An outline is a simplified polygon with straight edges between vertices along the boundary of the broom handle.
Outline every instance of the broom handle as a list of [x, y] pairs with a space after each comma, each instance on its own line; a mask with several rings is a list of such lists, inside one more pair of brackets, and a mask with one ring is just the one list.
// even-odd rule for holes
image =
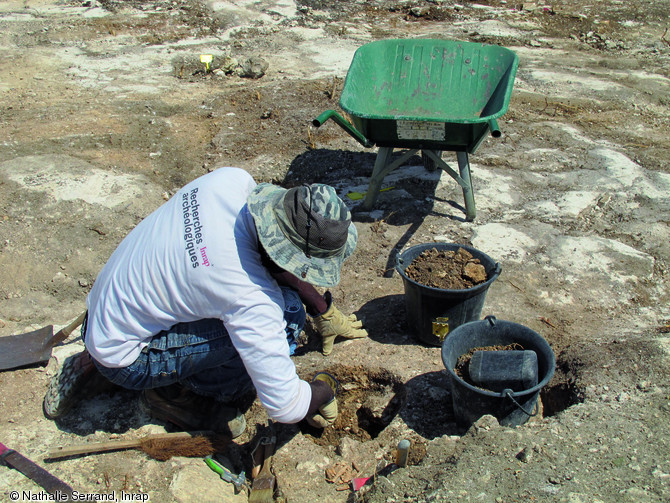
[[137, 448], [141, 445], [141, 439], [136, 440], [114, 441], [84, 444], [66, 447], [58, 447], [50, 451], [46, 459], [54, 459], [76, 455], [110, 451], [113, 450], [119, 450]]
[[90, 443], [71, 446], [60, 447], [50, 450], [45, 459], [54, 459], [83, 454], [87, 454], [117, 450], [131, 449], [141, 447], [143, 443], [149, 440], [167, 440], [183, 438], [191, 438], [200, 435], [212, 435], [211, 431], [202, 431], [198, 432], [180, 432], [148, 435], [140, 439], [124, 440], [116, 440], [104, 442]]
[[64, 327], [55, 334], [50, 342], [51, 346], [55, 346], [61, 342], [67, 339], [70, 335], [77, 327], [81, 325], [88, 311], [84, 311], [74, 320], [68, 325]]

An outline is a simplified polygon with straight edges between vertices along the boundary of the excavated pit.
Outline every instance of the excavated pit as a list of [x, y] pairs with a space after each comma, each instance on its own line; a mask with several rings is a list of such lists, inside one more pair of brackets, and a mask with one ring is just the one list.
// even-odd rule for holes
[[400, 378], [387, 370], [382, 368], [372, 369], [359, 366], [337, 365], [325, 370], [339, 380], [340, 388], [337, 396], [339, 415], [333, 426], [322, 431], [303, 425], [303, 432], [317, 444], [322, 446], [331, 445], [337, 446], [342, 438], [347, 436], [363, 442], [376, 438], [391, 422], [401, 409], [406, 397], [406, 389]]

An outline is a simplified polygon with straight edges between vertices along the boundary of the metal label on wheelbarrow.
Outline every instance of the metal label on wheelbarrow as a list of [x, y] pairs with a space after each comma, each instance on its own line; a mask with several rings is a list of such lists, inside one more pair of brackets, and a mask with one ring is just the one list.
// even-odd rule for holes
[[398, 139], [413, 140], [421, 140], [444, 141], [446, 138], [445, 127], [445, 123], [439, 122], [416, 121], [408, 120], [397, 120], [397, 135]]

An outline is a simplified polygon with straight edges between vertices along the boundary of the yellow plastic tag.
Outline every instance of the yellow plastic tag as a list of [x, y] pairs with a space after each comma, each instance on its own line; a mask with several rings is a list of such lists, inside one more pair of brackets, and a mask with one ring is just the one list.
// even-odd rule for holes
[[438, 317], [432, 322], [433, 334], [440, 340], [438, 341], [443, 342], [449, 332], [449, 321], [448, 317]]
[[213, 55], [209, 54], [207, 55], [200, 55], [200, 61], [206, 65], [206, 70], [209, 71], [209, 65], [213, 60]]
[[[367, 192], [362, 193], [358, 192], [349, 192], [347, 195], [348, 198], [352, 200], [358, 200], [362, 199], [366, 196]], [[394, 189], [394, 187], [386, 187], [388, 188], [384, 188], [379, 191], [380, 192], [388, 191]]]

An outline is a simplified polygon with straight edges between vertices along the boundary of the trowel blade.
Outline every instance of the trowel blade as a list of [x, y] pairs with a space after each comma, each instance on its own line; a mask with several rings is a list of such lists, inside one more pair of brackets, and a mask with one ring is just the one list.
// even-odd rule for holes
[[22, 334], [0, 337], [0, 370], [5, 370], [19, 367], [27, 365], [45, 362], [49, 360], [53, 346], [53, 326], [49, 325], [38, 330]]

